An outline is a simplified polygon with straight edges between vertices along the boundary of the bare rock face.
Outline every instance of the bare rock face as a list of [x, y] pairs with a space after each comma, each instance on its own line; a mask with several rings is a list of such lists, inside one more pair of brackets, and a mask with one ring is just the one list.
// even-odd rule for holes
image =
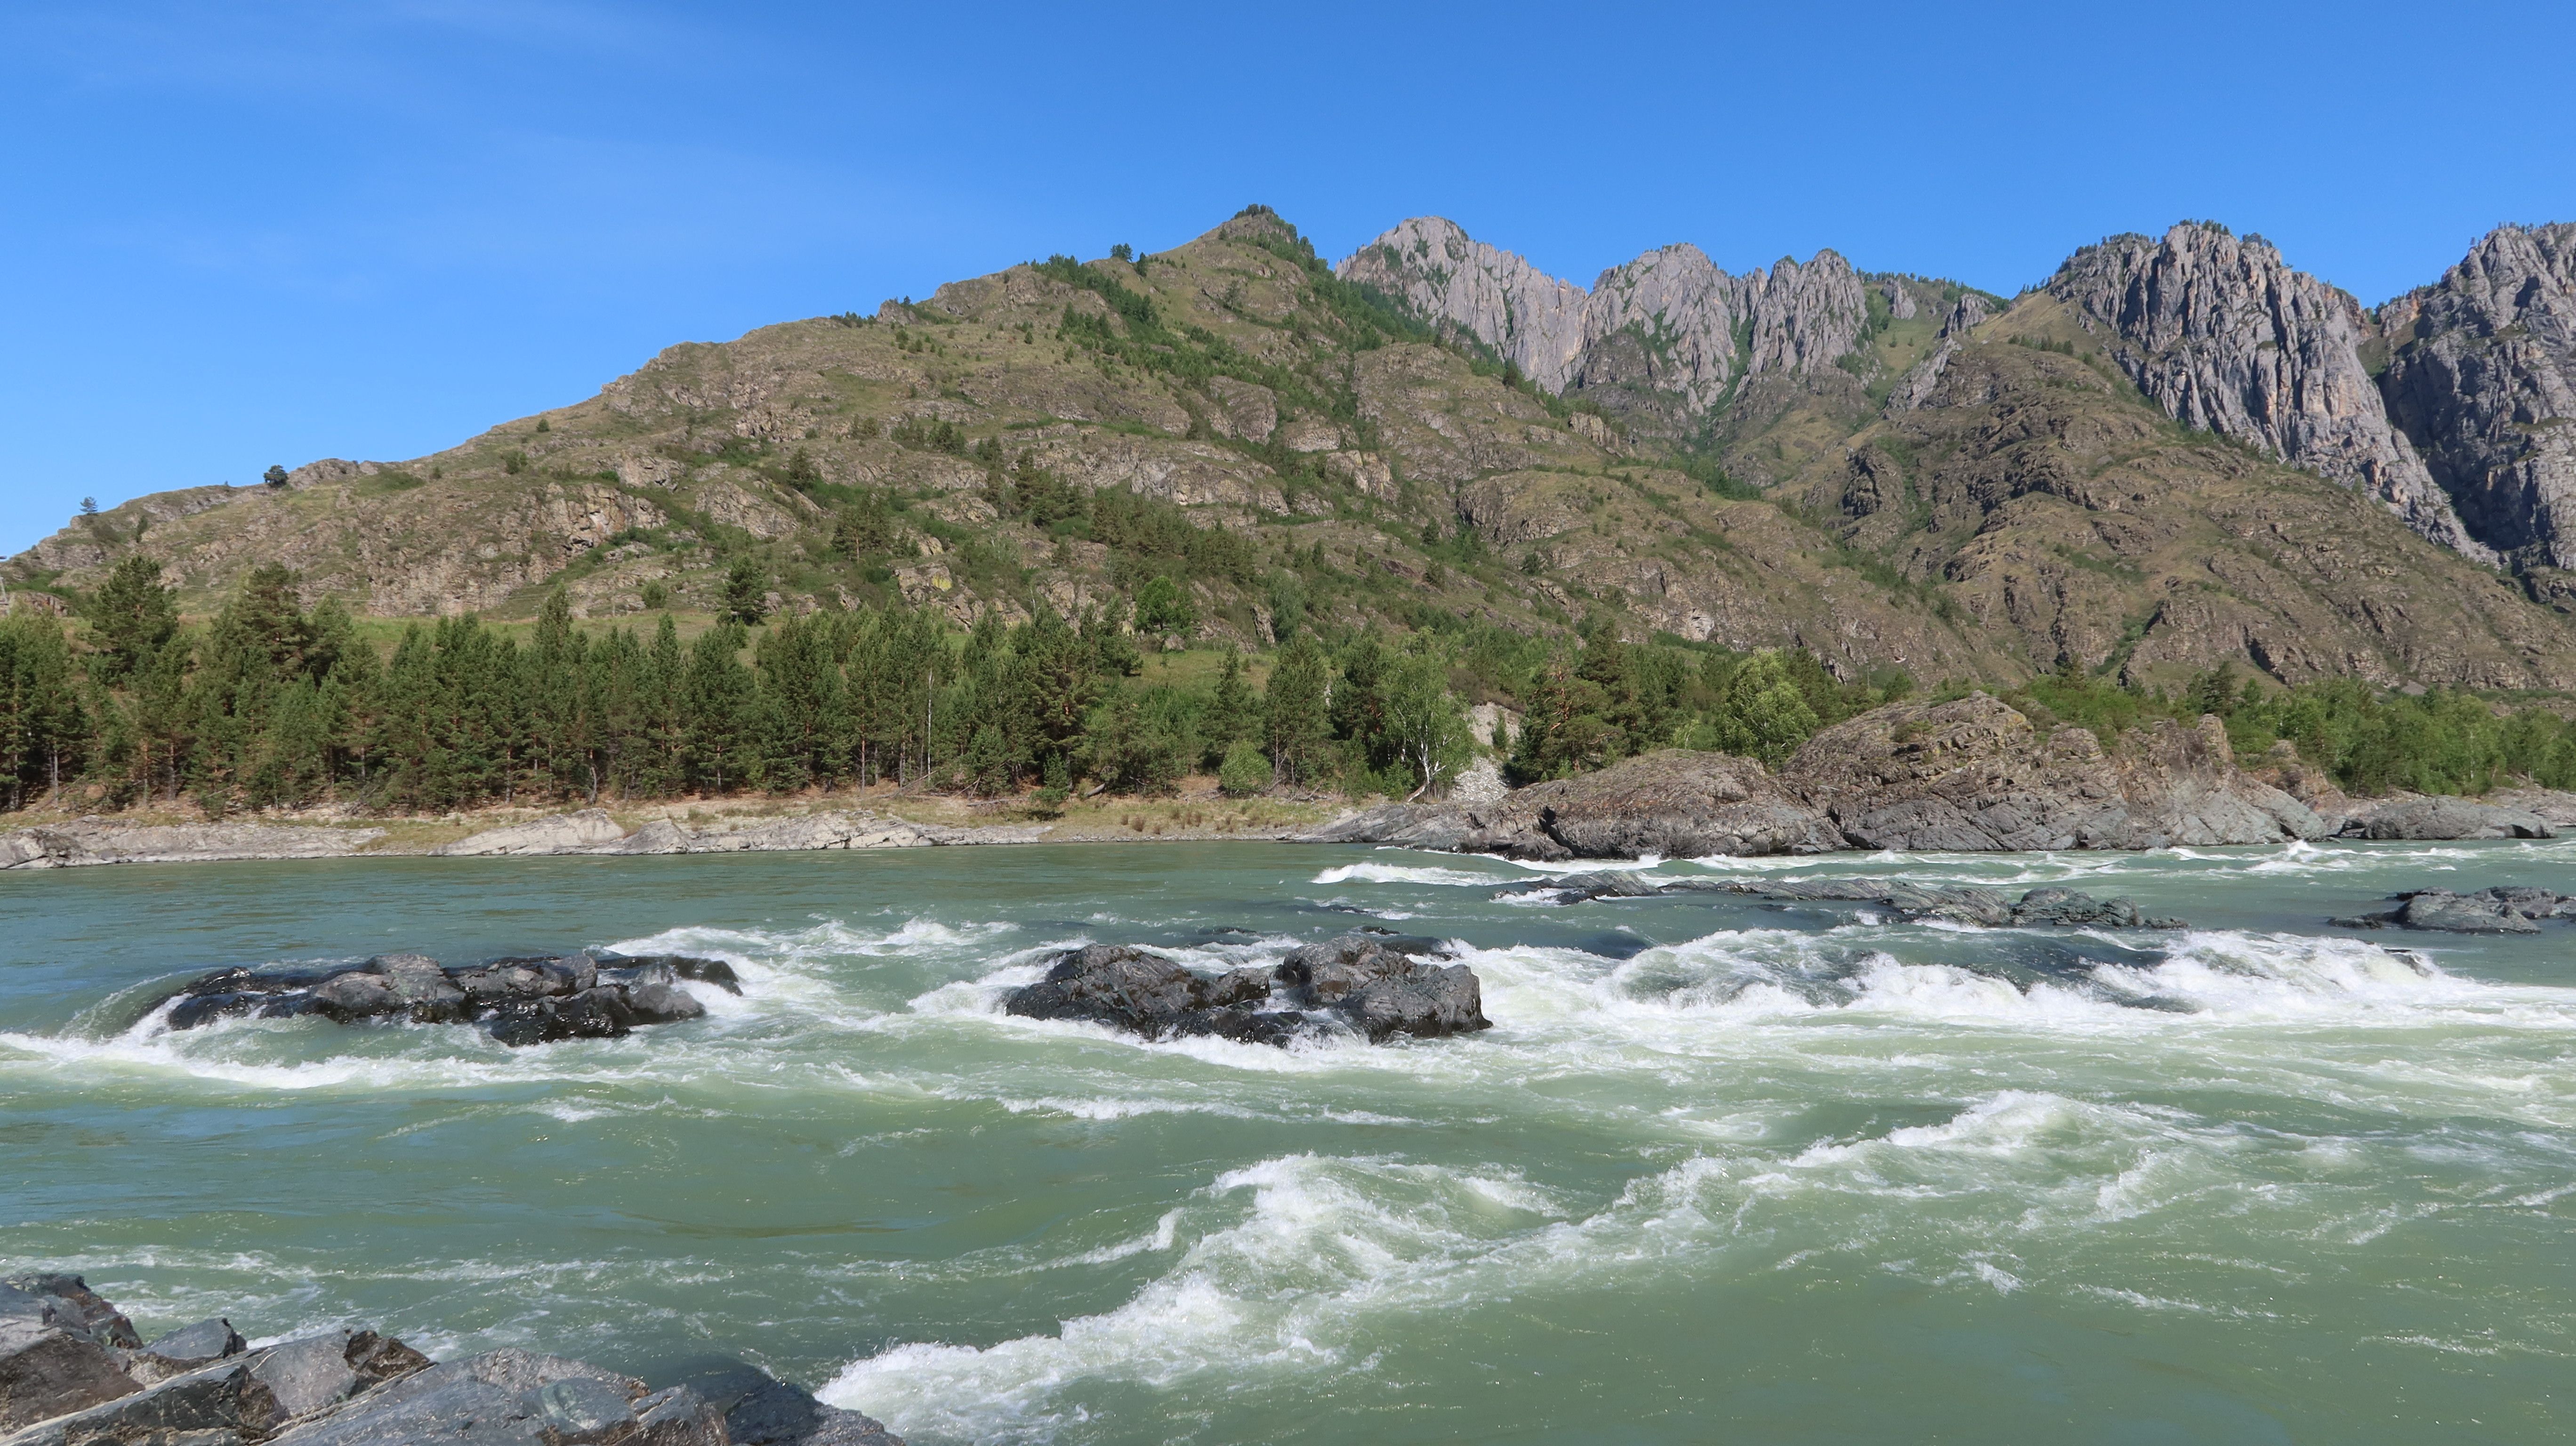
[[1820, 372], [1854, 349], [1869, 318], [1863, 281], [1844, 258], [1827, 249], [1803, 264], [1786, 257], [1769, 270], [1738, 277], [1719, 269], [1698, 248], [1684, 244], [1657, 249], [1601, 273], [1590, 290], [1546, 275], [1516, 255], [1474, 240], [1451, 221], [1430, 217], [1407, 220], [1354, 253], [1336, 268], [1343, 278], [1376, 287], [1426, 317], [1445, 322], [1489, 345], [1549, 391], [1622, 390], [1670, 395], [1687, 418], [1708, 415], [1744, 377], [1770, 373], [1802, 375]]
[[2576, 224], [2535, 227], [2504, 226], [2487, 235], [2437, 283], [2385, 304], [2376, 316], [2391, 350], [2379, 383], [2391, 415], [2415, 445], [2467, 524], [2486, 542], [2504, 552], [2561, 569], [2576, 568]]
[[2494, 562], [2495, 552], [2473, 538], [2407, 439], [2393, 424], [2361, 357], [2371, 324], [2351, 297], [2285, 265], [2276, 249], [2258, 237], [2238, 238], [2215, 226], [2185, 222], [2158, 240], [2136, 235], [2117, 236], [2075, 253], [2046, 286], [2049, 293], [2070, 305], [2087, 328], [2110, 339], [2112, 356], [2144, 393], [2180, 422], [2260, 447], [2282, 460], [2368, 491], [2425, 537], [2482, 561]]
[[1905, 850], [1984, 850], [2117, 849], [2276, 842], [2323, 835], [2326, 825], [2295, 799], [2236, 770], [2214, 718], [2191, 730], [2166, 724], [2144, 730], [2115, 758], [2084, 728], [2060, 728], [2043, 738], [2023, 714], [1982, 692], [1951, 703], [1890, 704], [1811, 737], [1783, 768], [1782, 783], [1829, 816], [1853, 847]]

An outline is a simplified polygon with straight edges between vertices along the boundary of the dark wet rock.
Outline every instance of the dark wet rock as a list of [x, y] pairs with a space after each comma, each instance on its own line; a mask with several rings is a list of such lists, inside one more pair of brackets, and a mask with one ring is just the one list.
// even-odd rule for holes
[[882, 1423], [864, 1415], [823, 1404], [802, 1388], [769, 1378], [741, 1395], [723, 1417], [731, 1441], [737, 1446], [900, 1446], [899, 1440], [886, 1431]]
[[2556, 837], [2556, 829], [2537, 813], [2453, 796], [2403, 795], [2388, 800], [2357, 804], [2347, 816], [2339, 836], [2375, 840], [2430, 841], [2513, 838], [2546, 839]]
[[636, 1431], [628, 1440], [629, 1446], [727, 1446], [730, 1440], [723, 1417], [686, 1386], [675, 1386], [649, 1395], [633, 1404]]
[[1661, 887], [1632, 872], [1591, 872], [1565, 875], [1552, 879], [1531, 880], [1499, 892], [1495, 898], [1551, 896], [1554, 903], [1571, 904], [1602, 898], [1629, 898], [1654, 896], [1664, 891]]
[[1312, 836], [1314, 841], [1388, 843], [1448, 851], [1492, 853], [1538, 861], [1596, 858], [1743, 856], [1824, 851], [1844, 847], [1842, 838], [1819, 813], [1793, 797], [1755, 761], [1718, 753], [1663, 749], [1586, 774], [1518, 789], [1491, 803], [1467, 805], [1390, 805], [1339, 822]]
[[293, 1427], [273, 1439], [282, 1446], [399, 1446], [432, 1441], [498, 1446], [502, 1443], [564, 1443], [572, 1439], [549, 1434], [543, 1388], [571, 1380], [598, 1382], [630, 1401], [645, 1393], [641, 1382], [579, 1362], [516, 1350], [503, 1350], [431, 1367], [355, 1397], [345, 1405]]
[[[45, 1290], [27, 1288], [52, 1280], [67, 1280], [87, 1296], [76, 1277], [21, 1277], [0, 1288], [0, 1431], [7, 1431], [136, 1393], [139, 1384], [124, 1372], [113, 1340], [115, 1326], [104, 1320], [92, 1324], [78, 1302]], [[123, 1324], [123, 1340], [133, 1342], [132, 1327], [110, 1309], [114, 1324]]]
[[1894, 910], [1909, 921], [1928, 918], [1988, 927], [2026, 927], [2051, 926], [2172, 929], [2189, 927], [2180, 919], [2146, 916], [2131, 899], [2102, 899], [2060, 886], [2027, 890], [2018, 901], [2008, 901], [2002, 894], [1981, 887], [1928, 885], [1869, 879], [1809, 881], [1692, 881], [1671, 891], [1724, 891], [1780, 902], [1860, 902]]
[[2576, 918], [2576, 896], [2560, 895], [2546, 890], [2518, 886], [2485, 889], [2465, 896], [2445, 890], [2421, 890], [2395, 895], [2397, 908], [2329, 921], [2337, 927], [2358, 928], [2399, 927], [2418, 930], [2486, 934], [2531, 934], [2540, 932], [2538, 920], [2563, 917]]
[[1013, 1016], [1097, 1022], [1155, 1038], [1210, 1035], [1246, 1042], [1281, 1044], [1347, 1027], [1378, 1043], [1399, 1034], [1433, 1037], [1484, 1029], [1479, 980], [1465, 965], [1437, 965], [1415, 957], [1436, 947], [1433, 942], [1353, 933], [1325, 943], [1300, 947], [1276, 966], [1239, 968], [1217, 976], [1201, 975], [1161, 955], [1124, 945], [1094, 945], [1057, 956], [1044, 980], [1013, 992], [1004, 1006]]
[[127, 1396], [40, 1423], [6, 1438], [6, 1446], [156, 1446], [253, 1439], [273, 1416], [273, 1405], [244, 1362], [231, 1361], [161, 1381]]
[[171, 1029], [189, 1029], [227, 1016], [290, 1017], [312, 1013], [346, 1024], [381, 1022], [439, 1023], [481, 1022], [505, 1044], [526, 1045], [569, 1039], [621, 1037], [636, 1027], [701, 1017], [705, 1006], [679, 986], [682, 980], [704, 981], [739, 995], [740, 980], [725, 962], [671, 955], [641, 957], [584, 954], [500, 958], [469, 967], [447, 968], [422, 955], [391, 955], [336, 969], [226, 969], [204, 976], [183, 989], [166, 1016]]
[[127, 1370], [138, 1380], [149, 1382], [192, 1372], [247, 1350], [246, 1343], [227, 1320], [217, 1318], [173, 1331], [151, 1341], [130, 1359]]

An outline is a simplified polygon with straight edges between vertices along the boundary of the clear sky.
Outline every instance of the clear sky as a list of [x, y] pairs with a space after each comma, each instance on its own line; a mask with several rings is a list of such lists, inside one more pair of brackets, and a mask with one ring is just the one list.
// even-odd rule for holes
[[2373, 301], [2435, 277], [2495, 223], [2576, 218], [2576, 123], [2566, 105], [2576, 6], [2561, 3], [2081, 4], [1446, 5], [601, 4], [495, 0], [75, 4], [6, 0], [0, 22], [0, 554], [26, 547], [78, 507], [177, 486], [251, 481], [270, 463], [419, 456], [511, 417], [577, 400], [677, 340], [720, 340], [776, 320], [859, 308], [1050, 252], [1170, 247], [1261, 200], [1339, 256], [1405, 216], [1433, 212], [1578, 281], [1654, 245], [1689, 240], [1733, 270], [1834, 246], [1862, 267], [1948, 275], [2009, 294], [2099, 236], [2206, 217], [2271, 237], [2294, 263]]

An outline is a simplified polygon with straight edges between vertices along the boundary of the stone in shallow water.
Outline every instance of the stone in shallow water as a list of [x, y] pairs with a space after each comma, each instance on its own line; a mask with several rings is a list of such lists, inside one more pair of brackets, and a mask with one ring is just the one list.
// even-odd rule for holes
[[1164, 956], [1123, 945], [1096, 945], [1058, 955], [1044, 980], [1014, 992], [1004, 1006], [1013, 1016], [1097, 1022], [1155, 1038], [1210, 1034], [1246, 1042], [1281, 1044], [1346, 1028], [1380, 1043], [1398, 1034], [1435, 1037], [1491, 1027], [1481, 1012], [1480, 982], [1466, 965], [1435, 965], [1413, 957], [1429, 948], [1429, 941], [1388, 940], [1353, 934], [1295, 950], [1277, 966], [1239, 968], [1219, 976], [1202, 976]]
[[668, 955], [637, 958], [583, 954], [494, 959], [473, 967], [445, 968], [423, 955], [393, 955], [338, 969], [223, 970], [201, 977], [182, 990], [166, 1015], [169, 1028], [191, 1029], [224, 1017], [254, 1014], [267, 1019], [315, 1013], [339, 1022], [483, 1023], [505, 1044], [524, 1045], [578, 1038], [614, 1038], [634, 1028], [701, 1017], [705, 1007], [678, 985], [682, 979], [702, 980], [739, 995], [741, 987], [733, 969], [722, 961]]

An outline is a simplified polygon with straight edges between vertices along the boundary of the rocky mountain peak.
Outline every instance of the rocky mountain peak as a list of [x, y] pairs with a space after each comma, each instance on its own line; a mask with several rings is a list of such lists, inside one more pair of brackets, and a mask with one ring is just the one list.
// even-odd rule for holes
[[1585, 291], [1579, 287], [1546, 275], [1519, 256], [1470, 238], [1460, 226], [1440, 216], [1406, 219], [1340, 263], [1336, 270], [1343, 279], [1369, 285], [1406, 304], [1421, 316], [1451, 323], [1518, 365], [1524, 373], [1551, 391], [1564, 391], [1584, 344]]
[[2393, 419], [2411, 437], [2472, 530], [2496, 548], [2560, 568], [2576, 568], [2576, 225], [2502, 226], [2484, 238], [2438, 282], [2381, 306], [2377, 318], [2391, 350], [2379, 386]]
[[1601, 273], [1589, 290], [1542, 273], [1522, 258], [1471, 238], [1453, 222], [1431, 216], [1403, 221], [1343, 261], [1336, 273], [1397, 298], [1425, 317], [1451, 324], [1491, 347], [1552, 392], [1623, 388], [1674, 397], [1686, 417], [1701, 417], [1718, 407], [1739, 378], [1769, 372], [1807, 376], [1829, 367], [1856, 347], [1869, 318], [1863, 281], [1843, 257], [1827, 249], [1802, 264], [1791, 258], [1739, 277], [1716, 267], [1696, 246], [1661, 247]]
[[2421, 535], [2482, 561], [2495, 562], [2495, 552], [2473, 538], [2409, 442], [2390, 418], [2360, 353], [2373, 327], [2350, 296], [2286, 265], [2275, 247], [2256, 235], [2240, 238], [2212, 223], [2185, 222], [2156, 239], [2132, 233], [2078, 251], [2046, 285], [2047, 292], [2072, 307], [2084, 328], [2106, 338], [2112, 356], [2147, 396], [2184, 424], [2259, 446], [2276, 457], [2375, 494]]

